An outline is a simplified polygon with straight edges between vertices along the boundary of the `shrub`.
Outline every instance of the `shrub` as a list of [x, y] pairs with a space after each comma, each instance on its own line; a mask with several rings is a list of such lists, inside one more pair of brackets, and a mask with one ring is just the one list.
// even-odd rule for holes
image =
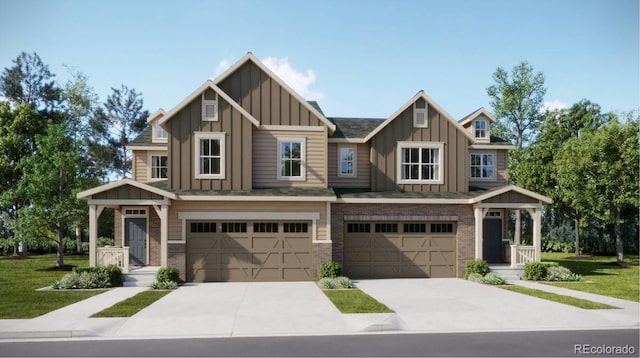
[[548, 265], [541, 262], [529, 262], [524, 265], [523, 275], [525, 279], [530, 280], [538, 281], [540, 280], [544, 280], [547, 275], [547, 269]]
[[485, 260], [481, 259], [475, 259], [473, 260], [467, 261], [465, 265], [465, 279], [466, 277], [467, 279], [470, 274], [475, 273], [479, 274], [483, 276], [490, 272], [489, 271], [489, 266], [487, 262]]
[[341, 275], [341, 269], [340, 265], [336, 262], [332, 261], [328, 261], [321, 264], [318, 269], [318, 276], [320, 279], [327, 278], [335, 278]]
[[321, 278], [318, 283], [322, 288], [327, 289], [331, 289], [335, 288], [336, 284], [335, 279], [330, 277], [323, 277], [325, 278]]
[[481, 281], [482, 283], [492, 285], [501, 285], [506, 284], [506, 279], [494, 272], [490, 272], [484, 276]]
[[467, 275], [466, 279], [473, 282], [479, 283], [483, 283], [483, 280], [484, 276], [478, 273], [472, 273]]
[[108, 286], [101, 286], [104, 287], [114, 287], [121, 286], [123, 281], [122, 272], [120, 268], [114, 265], [107, 265], [109, 266], [95, 267], [78, 267], [74, 268], [74, 273], [82, 273], [87, 272], [96, 274], [100, 276], [101, 280], [108, 282]]
[[97, 239], [97, 245], [98, 247], [113, 246], [115, 245], [115, 242], [113, 238], [103, 237], [102, 236]]
[[177, 283], [180, 279], [179, 275], [179, 271], [177, 268], [173, 267], [161, 267], [156, 274], [156, 281], [162, 282], [164, 281], [168, 281]]
[[347, 277], [342, 276], [335, 278], [335, 280], [336, 286], [341, 286], [339, 287], [350, 289], [348, 288], [353, 288], [353, 284], [351, 280]]
[[560, 266], [551, 266], [547, 268], [546, 275], [544, 279], [547, 281], [579, 281], [583, 278], [580, 275], [573, 273], [567, 268]]
[[74, 272], [66, 275], [59, 281], [53, 283], [52, 287], [58, 289], [86, 289], [105, 288], [110, 286], [109, 281], [101, 274], [95, 271], [82, 271], [80, 272]]
[[152, 283], [151, 287], [154, 289], [176, 289], [177, 287], [177, 283], [173, 281], [166, 280], [162, 281], [157, 281], [157, 280]]

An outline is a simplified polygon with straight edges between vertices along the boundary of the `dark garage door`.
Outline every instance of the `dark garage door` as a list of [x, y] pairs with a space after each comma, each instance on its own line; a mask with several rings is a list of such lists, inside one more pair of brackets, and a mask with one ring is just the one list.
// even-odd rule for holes
[[345, 275], [354, 278], [393, 278], [456, 277], [456, 227], [455, 223], [357, 223], [345, 223], [344, 254], [344, 263]]
[[311, 223], [303, 222], [245, 222], [189, 221], [187, 225], [187, 280], [194, 282], [225, 281], [305, 281], [312, 280], [311, 259]]

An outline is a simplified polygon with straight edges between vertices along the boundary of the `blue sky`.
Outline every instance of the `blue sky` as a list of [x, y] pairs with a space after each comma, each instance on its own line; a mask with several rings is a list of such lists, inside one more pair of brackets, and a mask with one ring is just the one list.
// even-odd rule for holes
[[0, 68], [8, 67], [20, 51], [37, 52], [62, 83], [68, 78], [64, 64], [74, 67], [86, 74], [102, 101], [109, 93], [111, 88], [124, 84], [143, 93], [145, 107], [152, 112], [159, 107], [169, 110], [206, 80], [250, 51], [262, 59], [307, 99], [317, 99], [327, 116], [387, 117], [421, 89], [455, 117], [460, 118], [481, 106], [490, 108], [486, 88], [492, 84], [492, 75], [497, 67], [510, 69], [520, 61], [527, 61], [537, 70], [544, 72], [548, 91], [544, 100], [555, 106], [569, 105], [585, 98], [601, 105], [604, 110], [628, 111], [639, 108], [639, 6], [637, 0], [590, 0], [384, 1], [295, 1], [291, 0], [233, 1], [128, 1], [0, 0]]

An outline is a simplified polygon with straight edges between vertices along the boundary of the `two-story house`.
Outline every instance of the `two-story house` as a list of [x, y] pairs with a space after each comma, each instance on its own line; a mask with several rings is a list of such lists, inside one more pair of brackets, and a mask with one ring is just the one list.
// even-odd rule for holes
[[[507, 183], [507, 161], [511, 144], [490, 135], [491, 114], [482, 108], [457, 121], [421, 90], [386, 119], [327, 118], [316, 102], [307, 102], [249, 53], [216, 79], [204, 83], [168, 113], [160, 109], [148, 118], [150, 127], [129, 145], [133, 159], [133, 178], [112, 182], [80, 193], [78, 197], [88, 201], [90, 218], [90, 265], [103, 265], [114, 261], [122, 266], [176, 266], [186, 281], [256, 281], [313, 280], [319, 263], [331, 260], [341, 263], [345, 275], [355, 278], [416, 277], [463, 277], [465, 261], [481, 257], [492, 263], [510, 261], [513, 266], [540, 258], [541, 209], [551, 199]], [[533, 245], [521, 245], [518, 238], [508, 246], [506, 216], [510, 210], [527, 210], [533, 222]], [[97, 219], [105, 207], [115, 208], [115, 248], [97, 248]]]

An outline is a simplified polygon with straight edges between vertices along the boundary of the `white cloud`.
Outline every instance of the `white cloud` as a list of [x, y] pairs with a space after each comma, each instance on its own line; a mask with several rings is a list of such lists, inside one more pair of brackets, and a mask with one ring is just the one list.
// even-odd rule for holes
[[307, 100], [320, 100], [324, 98], [324, 94], [320, 92], [314, 91], [310, 88], [316, 81], [316, 76], [313, 70], [309, 69], [303, 72], [299, 72], [290, 65], [287, 58], [266, 57], [262, 60], [263, 64], [276, 74], [281, 79], [301, 96]]
[[229, 68], [231, 65], [229, 60], [225, 58], [218, 64], [215, 71], [215, 75], [217, 76], [219, 75]]
[[558, 100], [553, 100], [555, 101], [546, 101], [543, 103], [542, 110], [546, 110], [550, 111], [564, 109], [568, 108], [567, 104], [563, 102]]

